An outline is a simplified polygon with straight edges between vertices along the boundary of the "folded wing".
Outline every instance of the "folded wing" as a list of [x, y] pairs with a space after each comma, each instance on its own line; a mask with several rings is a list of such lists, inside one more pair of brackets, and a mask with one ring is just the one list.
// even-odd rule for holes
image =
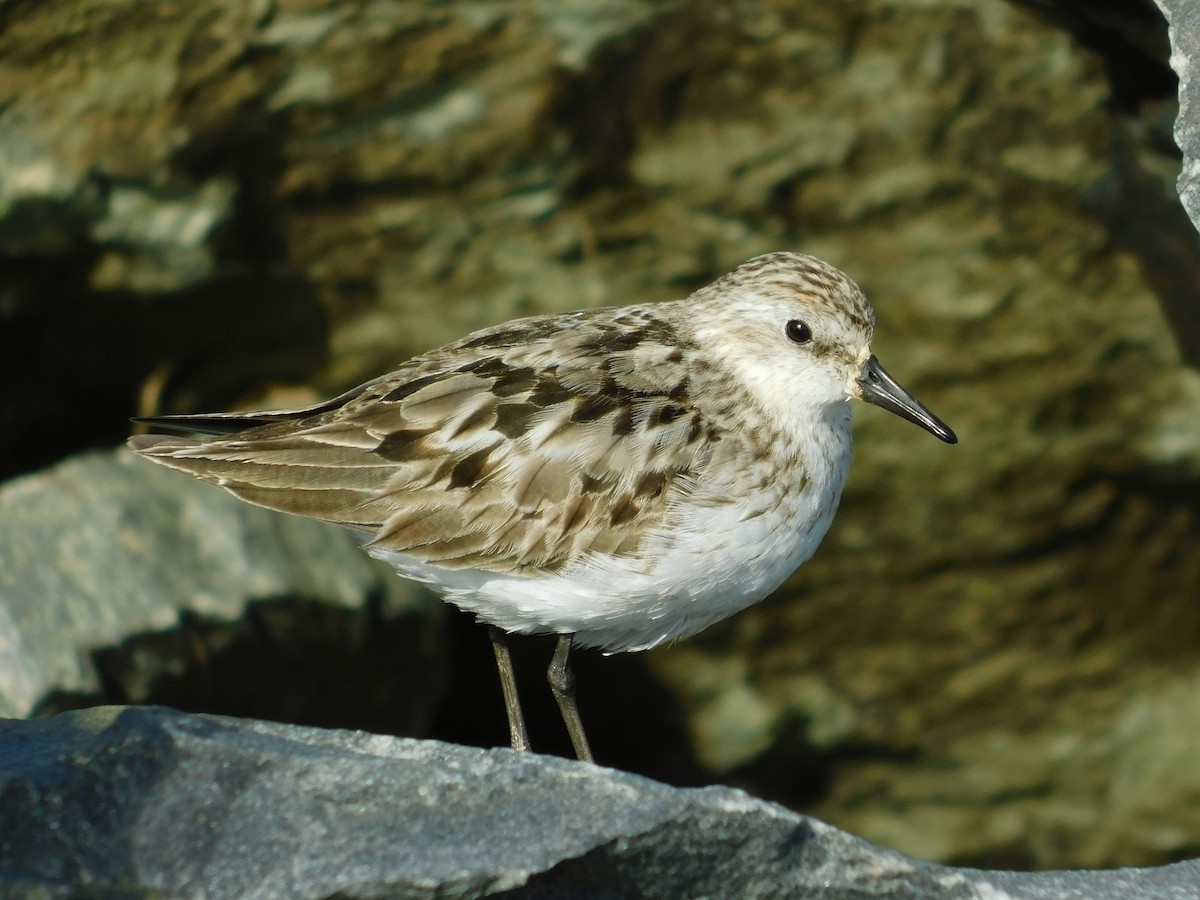
[[481, 332], [409, 362], [399, 370], [316, 407], [288, 412], [172, 417], [144, 420], [158, 429], [209, 431], [204, 437], [135, 436], [129, 445], [142, 455], [215, 484], [254, 504], [348, 526], [372, 535], [372, 545], [442, 567], [524, 574], [558, 571], [588, 553], [635, 557], [647, 533], [664, 523], [673, 501], [700, 481], [716, 435], [692, 401], [685, 359], [689, 348], [651, 308], [637, 308], [613, 317], [586, 313], [521, 320]]

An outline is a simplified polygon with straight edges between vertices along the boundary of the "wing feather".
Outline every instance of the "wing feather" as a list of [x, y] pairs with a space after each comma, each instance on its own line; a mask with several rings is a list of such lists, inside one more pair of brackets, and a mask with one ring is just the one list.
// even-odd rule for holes
[[711, 456], [711, 444], [697, 438], [715, 433], [691, 398], [686, 359], [691, 346], [650, 308], [633, 308], [614, 318], [610, 311], [523, 320], [489, 329], [415, 359], [393, 373], [317, 407], [295, 412], [241, 415], [235, 421], [251, 426], [234, 434], [198, 438], [136, 437], [130, 445], [148, 458], [212, 482], [255, 504], [358, 528], [372, 535], [371, 546], [440, 566], [526, 574], [556, 571], [593, 553], [636, 556], [644, 536], [663, 524], [674, 496], [694, 488]]

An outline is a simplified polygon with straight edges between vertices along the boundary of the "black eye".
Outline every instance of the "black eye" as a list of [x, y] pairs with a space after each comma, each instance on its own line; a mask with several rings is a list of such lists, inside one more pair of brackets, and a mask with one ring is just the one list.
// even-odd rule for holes
[[788, 338], [794, 342], [802, 344], [809, 342], [812, 338], [812, 332], [808, 325], [802, 321], [798, 320], [791, 320], [786, 323], [785, 332]]

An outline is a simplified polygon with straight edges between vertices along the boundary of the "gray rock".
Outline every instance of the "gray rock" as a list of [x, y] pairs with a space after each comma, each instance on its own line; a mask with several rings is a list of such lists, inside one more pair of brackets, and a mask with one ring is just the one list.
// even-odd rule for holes
[[[234, 637], [202, 629], [179, 640], [145, 638], [131, 657], [103, 674], [96, 662], [135, 635], [179, 635], [182, 619], [207, 623], [234, 623], [254, 607], [259, 631], [283, 632], [278, 643], [296, 642], [297, 619], [307, 619], [308, 630], [350, 628], [349, 643], [365, 640], [367, 607], [383, 621], [405, 617], [404, 640], [388, 651], [423, 673], [421, 692], [409, 692], [409, 709], [395, 711], [401, 720], [429, 715], [419, 708], [436, 702], [441, 675], [430, 648], [444, 609], [439, 602], [370, 560], [347, 531], [317, 522], [260, 510], [192, 479], [162, 469], [121, 450], [86, 455], [4, 485], [0, 492], [0, 716], [25, 716], [57, 694], [144, 700], [151, 679], [183, 673], [193, 662], [201, 671]], [[199, 660], [189, 660], [190, 644], [207, 639]], [[288, 698], [280, 695], [275, 715], [287, 716]], [[256, 686], [246, 682], [239, 689], [248, 696]], [[327, 655], [335, 636], [325, 633]], [[261, 652], [256, 677], [263, 679]], [[272, 686], [286, 696], [287, 684]]]
[[1200, 230], [1200, 85], [1197, 81], [1197, 65], [1200, 60], [1200, 8], [1191, 0], [1155, 0], [1167, 19], [1171, 50], [1170, 62], [1179, 78], [1179, 111], [1175, 126], [1175, 139], [1183, 153], [1183, 168], [1178, 180], [1180, 198], [1194, 225]]
[[89, 895], [223, 897], [522, 897], [1117, 898], [1195, 898], [1200, 866], [1186, 862], [1158, 869], [1093, 872], [1004, 873], [952, 868], [917, 861], [730, 788], [674, 789], [639, 777], [552, 757], [181, 713], [163, 708], [107, 707], [32, 721], [0, 721], [0, 893], [7, 897]]

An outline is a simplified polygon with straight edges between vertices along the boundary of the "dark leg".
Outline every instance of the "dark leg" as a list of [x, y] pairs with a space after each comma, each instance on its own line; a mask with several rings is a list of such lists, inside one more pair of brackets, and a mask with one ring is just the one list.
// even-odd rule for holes
[[569, 656], [573, 635], [560, 635], [547, 674], [550, 686], [561, 712], [578, 759], [587, 762], [594, 762], [575, 700], [575, 682], [574, 675], [569, 665]]
[[507, 640], [508, 636], [502, 629], [489, 625], [488, 629], [497, 663], [510, 731], [511, 748], [518, 751], [527, 751], [531, 748], [521, 709], [513, 666]]

